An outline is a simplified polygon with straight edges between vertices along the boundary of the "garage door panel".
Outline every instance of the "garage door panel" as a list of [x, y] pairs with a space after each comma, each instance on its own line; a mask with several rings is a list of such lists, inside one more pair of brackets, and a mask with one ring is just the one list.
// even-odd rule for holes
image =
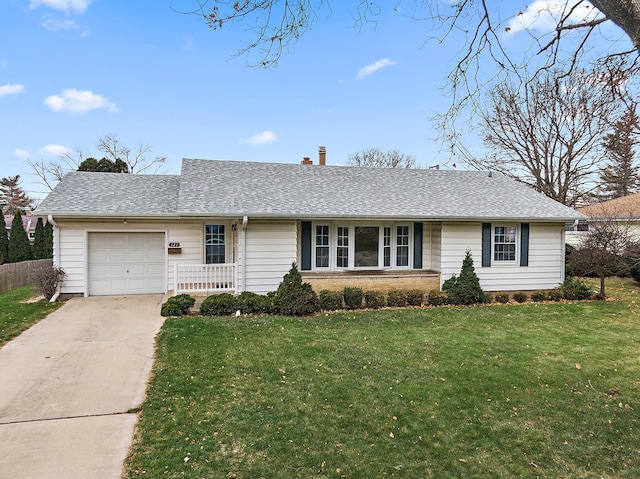
[[89, 252], [89, 295], [163, 293], [166, 287], [165, 244], [165, 238], [164, 233], [97, 233], [90, 233], [88, 242]]

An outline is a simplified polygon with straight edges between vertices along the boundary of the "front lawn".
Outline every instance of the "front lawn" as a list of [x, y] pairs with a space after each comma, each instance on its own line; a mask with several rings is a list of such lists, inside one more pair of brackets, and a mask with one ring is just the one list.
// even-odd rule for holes
[[154, 375], [141, 414], [134, 445], [126, 464], [125, 477], [254, 478], [518, 478], [640, 478], [640, 297], [633, 281], [608, 283], [608, 293], [621, 299], [599, 302], [450, 307], [341, 313], [300, 319], [279, 317], [223, 318], [168, 318], [159, 336]]
[[43, 300], [42, 301], [28, 302], [30, 299], [34, 298], [37, 294], [32, 286], [26, 286], [0, 295], [0, 347], [48, 315], [48, 314], [62, 305], [62, 303], [50, 303]]

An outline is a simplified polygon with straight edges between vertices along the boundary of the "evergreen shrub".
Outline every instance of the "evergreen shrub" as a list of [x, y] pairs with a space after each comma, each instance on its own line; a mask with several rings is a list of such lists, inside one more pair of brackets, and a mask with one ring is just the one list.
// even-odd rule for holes
[[400, 290], [390, 290], [387, 296], [387, 306], [392, 307], [403, 307], [407, 306], [407, 296], [405, 292]]
[[406, 296], [407, 302], [409, 306], [421, 306], [423, 302], [424, 296], [424, 291], [417, 289], [411, 289], [406, 292]]
[[514, 300], [519, 303], [523, 303], [527, 301], [528, 298], [526, 293], [520, 292], [516, 292], [513, 296]]
[[299, 316], [313, 314], [319, 310], [318, 298], [316, 294], [309, 283], [304, 283], [296, 264], [294, 262], [289, 272], [285, 275], [276, 292], [276, 307], [279, 314], [290, 316]]
[[385, 296], [381, 291], [375, 290], [369, 290], [364, 292], [364, 299], [366, 307], [372, 309], [378, 309], [384, 307], [386, 304]]
[[530, 297], [533, 302], [541, 302], [545, 301], [549, 299], [548, 293], [546, 291], [542, 290], [539, 290], [532, 292]]
[[228, 316], [236, 312], [238, 308], [236, 299], [231, 293], [221, 293], [208, 296], [203, 302], [200, 308], [200, 313], [205, 316]]
[[436, 290], [438, 289], [434, 289], [429, 292], [427, 298], [427, 304], [434, 306], [440, 306], [445, 305], [449, 303], [448, 295], [447, 295], [446, 291]]
[[566, 279], [560, 286], [560, 290], [562, 293], [564, 299], [569, 300], [588, 300], [594, 298], [594, 292], [584, 283], [578, 279], [572, 277]]
[[554, 288], [554, 289], [548, 291], [548, 299], [552, 301], [560, 301], [564, 298], [563, 297], [562, 291], [558, 288]]
[[495, 300], [496, 302], [504, 304], [509, 302], [510, 298], [509, 294], [504, 292], [500, 292], [502, 293], [496, 293], [495, 298]]
[[473, 265], [473, 259], [470, 251], [467, 251], [464, 259], [459, 278], [455, 274], [449, 279], [443, 282], [442, 289], [447, 292], [450, 304], [463, 305], [468, 305], [488, 302], [488, 297], [481, 287]]
[[339, 310], [343, 308], [343, 291], [334, 291], [325, 289], [320, 291], [318, 296], [319, 300], [319, 306], [321, 310], [328, 311], [332, 311]]
[[248, 291], [244, 291], [236, 297], [237, 308], [244, 314], [252, 315], [253, 314], [261, 314], [271, 312], [271, 301], [267, 296]]
[[363, 303], [364, 295], [362, 288], [358, 287], [345, 287], [343, 291], [343, 295], [345, 304], [348, 309], [357, 309], [362, 308]]

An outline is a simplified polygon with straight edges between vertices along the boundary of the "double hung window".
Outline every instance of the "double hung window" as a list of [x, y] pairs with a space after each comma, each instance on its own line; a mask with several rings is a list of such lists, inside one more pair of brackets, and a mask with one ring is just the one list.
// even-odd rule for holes
[[516, 261], [516, 251], [517, 239], [516, 226], [511, 225], [509, 226], [494, 226], [493, 245], [493, 257], [494, 261], [499, 262]]

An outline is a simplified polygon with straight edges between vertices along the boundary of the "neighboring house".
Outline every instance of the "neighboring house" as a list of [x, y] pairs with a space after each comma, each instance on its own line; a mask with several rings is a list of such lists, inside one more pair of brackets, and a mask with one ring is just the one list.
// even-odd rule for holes
[[628, 231], [631, 236], [640, 241], [640, 192], [611, 200], [587, 206], [577, 209], [578, 213], [584, 215], [584, 218], [573, 224], [566, 232], [566, 240], [568, 244], [574, 247], [579, 247], [585, 237], [588, 233], [590, 224], [595, 221], [608, 221], [618, 223], [621, 227]]
[[62, 293], [90, 295], [232, 291], [265, 293], [276, 289], [294, 261], [315, 291], [353, 286], [381, 290], [417, 288], [425, 290], [439, 288], [444, 280], [459, 272], [467, 249], [471, 251], [482, 288], [489, 291], [552, 289], [564, 280], [564, 226], [582, 217], [577, 212], [498, 173], [481, 172], [325, 166], [321, 149], [321, 165], [268, 163], [184, 159], [180, 175], [142, 175], [78, 172], [69, 173], [39, 206], [37, 214], [48, 215], [54, 226], [54, 262], [67, 272]]
[[[22, 220], [24, 228], [27, 233], [30, 242], [33, 243], [35, 236], [35, 229], [38, 217], [32, 215], [31, 211], [27, 211], [22, 213]], [[4, 219], [8, 235], [10, 235], [11, 228], [14, 217], [14, 215], [4, 215]], [[43, 223], [46, 223], [46, 221], [43, 217]]]

